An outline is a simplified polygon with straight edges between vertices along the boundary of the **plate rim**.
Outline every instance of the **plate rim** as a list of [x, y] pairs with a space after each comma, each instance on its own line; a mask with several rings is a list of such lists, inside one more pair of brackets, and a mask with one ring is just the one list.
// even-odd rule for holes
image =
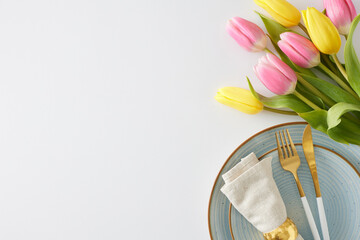
[[[212, 240], [214, 240], [212, 233], [212, 231], [210, 221], [210, 208], [214, 191], [215, 189], [216, 182], [217, 182], [223, 169], [232, 157], [238, 150], [240, 148], [248, 142], [257, 136], [263, 133], [272, 129], [280, 127], [293, 125], [302, 124], [304, 125], [309, 123], [302, 121], [297, 121], [293, 122], [290, 122], [278, 124], [264, 129], [254, 134], [248, 138], [237, 147], [229, 156], [223, 164], [218, 173], [213, 184], [208, 204], [208, 227], [210, 238]], [[346, 161], [355, 171], [359, 176], [360, 178], [360, 174], [357, 170], [350, 162]]]

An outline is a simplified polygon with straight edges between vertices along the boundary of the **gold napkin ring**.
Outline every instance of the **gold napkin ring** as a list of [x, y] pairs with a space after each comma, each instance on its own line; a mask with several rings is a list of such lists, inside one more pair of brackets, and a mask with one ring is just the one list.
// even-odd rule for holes
[[265, 240], [294, 240], [296, 239], [298, 235], [298, 231], [296, 226], [291, 219], [287, 218], [285, 222], [277, 228], [270, 232], [266, 233], [263, 234]]

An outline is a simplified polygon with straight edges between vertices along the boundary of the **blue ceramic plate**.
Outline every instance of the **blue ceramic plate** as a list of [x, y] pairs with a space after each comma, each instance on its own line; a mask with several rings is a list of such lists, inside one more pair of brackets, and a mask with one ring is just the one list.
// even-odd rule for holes
[[[251, 137], [237, 148], [226, 161], [215, 180], [209, 203], [208, 220], [210, 235], [212, 240], [250, 240], [263, 239], [262, 234], [258, 231], [232, 207], [227, 198], [219, 191], [224, 183], [221, 175], [226, 172], [239, 162], [244, 157], [253, 151], [260, 160], [268, 156], [272, 156], [273, 175], [286, 206], [289, 217], [295, 222], [302, 237], [307, 240], [313, 239], [298, 192], [296, 185], [291, 173], [284, 171], [280, 165], [276, 148], [275, 132], [284, 129], [288, 129], [297, 149], [301, 159], [301, 164], [298, 171], [299, 177], [304, 189], [317, 225], [320, 231], [320, 225], [314, 189], [310, 172], [304, 156], [301, 144], [302, 136], [306, 123], [300, 122], [296, 122], [278, 125], [264, 130]], [[319, 180], [331, 239], [360, 239], [360, 158], [360, 146], [346, 145], [335, 142], [326, 135], [316, 130], [312, 129]]]

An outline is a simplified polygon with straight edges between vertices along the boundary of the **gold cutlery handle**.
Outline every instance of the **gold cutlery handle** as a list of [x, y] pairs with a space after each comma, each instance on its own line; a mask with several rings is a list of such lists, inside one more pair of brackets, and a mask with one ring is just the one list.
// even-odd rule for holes
[[313, 181], [314, 185], [315, 193], [316, 193], [316, 197], [321, 197], [321, 194], [319, 182], [316, 169], [314, 170], [316, 171], [311, 171]]
[[298, 175], [299, 174], [295, 173], [293, 174], [296, 182], [299, 193], [302, 198], [303, 196], [304, 198], [305, 194], [299, 179], [298, 176]]

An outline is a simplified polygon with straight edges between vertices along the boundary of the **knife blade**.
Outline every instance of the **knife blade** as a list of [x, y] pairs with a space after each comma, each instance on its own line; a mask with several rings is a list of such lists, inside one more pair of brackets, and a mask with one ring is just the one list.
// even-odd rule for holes
[[303, 135], [303, 139], [302, 143], [305, 157], [307, 161], [313, 180], [315, 191], [316, 193], [316, 197], [321, 197], [320, 187], [319, 184], [315, 157], [313, 143], [312, 137], [311, 126], [309, 125], [308, 124], [305, 128]]
[[312, 127], [308, 124], [305, 128], [303, 135], [303, 141], [302, 143], [305, 157], [307, 161], [313, 180], [316, 196], [319, 214], [320, 221], [323, 237], [324, 240], [330, 240], [329, 232], [326, 218], [325, 209], [323, 204], [323, 200], [321, 196], [320, 188], [317, 171], [315, 157], [313, 142], [311, 128]]

